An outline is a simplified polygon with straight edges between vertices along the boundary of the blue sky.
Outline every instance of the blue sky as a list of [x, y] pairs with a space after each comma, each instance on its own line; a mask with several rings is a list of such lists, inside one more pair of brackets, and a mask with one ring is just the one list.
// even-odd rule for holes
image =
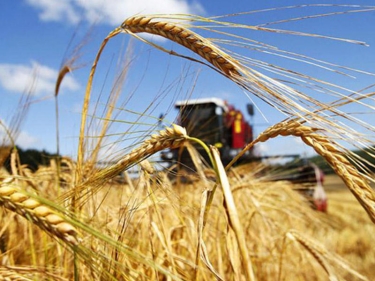
[[[64, 79], [59, 97], [61, 154], [76, 156], [80, 115], [89, 69], [101, 42], [107, 34], [129, 16], [142, 13], [187, 13], [208, 16], [212, 16], [301, 4], [317, 4], [321, 1], [203, 1], [170, 0], [164, 1], [97, 0], [93, 1], [23, 0], [22, 1], [0, 1], [0, 22], [2, 39], [0, 43], [0, 119], [5, 126], [10, 126], [21, 96], [31, 88], [32, 103], [22, 124], [17, 142], [23, 148], [45, 149], [53, 153], [56, 149], [55, 127], [54, 83], [59, 69], [77, 44], [88, 38], [81, 51], [76, 70]], [[156, 117], [167, 111], [167, 121], [172, 122], [177, 114], [170, 105], [177, 99], [185, 99], [190, 94], [194, 97], [217, 97], [224, 98], [245, 112], [245, 104], [250, 102], [248, 97], [234, 84], [206, 67], [167, 55], [137, 40], [133, 45], [131, 70], [125, 83], [120, 99], [124, 109], [116, 119], [123, 121], [135, 120], [136, 115], [125, 110], [143, 112], [153, 102], [152, 108], [146, 113]], [[315, 33], [367, 42], [368, 46], [363, 46], [331, 40], [254, 31], [239, 31], [240, 35], [276, 46], [281, 49], [302, 54], [333, 63], [375, 74], [375, 11], [360, 13], [354, 13], [276, 24], [268, 27]], [[340, 75], [311, 66], [260, 52], [235, 49], [241, 54], [313, 76], [357, 91], [374, 83], [374, 76], [347, 70], [354, 78]], [[121, 34], [109, 43], [98, 66], [98, 73], [94, 82], [93, 101], [99, 100], [98, 106], [101, 110], [115, 78], [116, 65], [123, 57], [123, 51], [129, 40], [129, 36]], [[315, 7], [266, 11], [227, 19], [235, 22], [256, 25], [306, 15], [361, 9], [356, 7]], [[267, 143], [258, 149], [264, 154], [303, 153], [310, 155], [314, 153], [298, 140], [290, 138]], [[258, 99], [251, 97], [259, 109], [253, 119], [256, 134], [286, 117]], [[127, 131], [129, 127], [125, 122], [116, 122], [110, 132], [116, 134]], [[371, 1], [331, 1], [332, 4], [368, 5]], [[182, 50], [174, 44], [165, 40], [155, 39], [157, 43], [168, 49]], [[131, 139], [130, 134], [127, 142], [120, 142], [108, 149], [109, 153], [120, 148]], [[0, 127], [0, 141], [4, 136], [4, 129]], [[305, 90], [312, 95], [322, 95], [309, 90]], [[93, 128], [101, 121], [95, 120]], [[319, 96], [322, 101], [330, 98]], [[199, 29], [195, 32], [207, 35]], [[162, 95], [156, 101], [155, 95]], [[273, 73], [263, 72], [272, 77]], [[114, 139], [106, 141], [113, 144]]]

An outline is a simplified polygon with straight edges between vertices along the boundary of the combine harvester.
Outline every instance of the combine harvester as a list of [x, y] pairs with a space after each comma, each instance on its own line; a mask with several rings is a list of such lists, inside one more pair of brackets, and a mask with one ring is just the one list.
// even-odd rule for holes
[[[175, 106], [178, 111], [178, 124], [185, 128], [189, 136], [197, 138], [210, 145], [213, 145], [219, 149], [222, 161], [224, 165], [228, 164], [245, 146], [253, 140], [253, 126], [245, 118], [242, 112], [236, 109], [224, 100], [217, 98], [202, 98], [175, 102]], [[248, 151], [238, 160], [237, 165], [258, 161], [268, 158], [280, 158], [291, 157], [297, 160], [290, 162], [294, 164], [286, 165], [283, 172], [268, 175], [270, 181], [275, 181], [282, 180], [289, 181], [299, 186], [298, 190], [305, 195], [312, 204], [313, 207], [320, 211], [326, 211], [327, 207], [326, 197], [323, 185], [324, 174], [316, 165], [299, 159], [299, 155], [256, 156], [253, 149]], [[189, 152], [185, 149], [172, 149], [174, 150], [163, 151], [161, 155], [162, 160], [172, 164], [178, 163], [181, 168], [185, 167], [188, 171], [194, 169], [194, 165]], [[254, 116], [254, 109], [252, 104], [247, 104], [247, 112], [250, 116]], [[207, 155], [199, 145], [196, 148], [207, 162], [209, 162]]]

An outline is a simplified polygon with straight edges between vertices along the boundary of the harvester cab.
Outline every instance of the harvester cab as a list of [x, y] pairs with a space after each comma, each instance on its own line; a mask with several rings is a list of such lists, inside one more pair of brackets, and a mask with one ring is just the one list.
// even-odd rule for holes
[[[199, 139], [207, 144], [216, 146], [219, 150], [221, 155], [222, 161], [224, 165], [230, 162], [233, 157], [246, 146], [246, 144], [253, 140], [253, 128], [245, 118], [241, 111], [237, 110], [231, 105], [224, 100], [217, 98], [203, 98], [175, 102], [175, 108], [179, 110], [178, 119], [178, 124], [187, 129], [188, 135]], [[188, 167], [193, 167], [188, 151], [172, 150], [163, 152], [161, 156], [163, 160], [168, 161], [174, 160], [179, 162]], [[249, 150], [240, 160], [248, 163], [253, 157], [253, 151]], [[249, 115], [253, 115], [254, 112], [252, 104], [248, 104], [247, 108]], [[205, 152], [200, 154], [205, 158]], [[202, 148], [197, 147], [199, 152]]]

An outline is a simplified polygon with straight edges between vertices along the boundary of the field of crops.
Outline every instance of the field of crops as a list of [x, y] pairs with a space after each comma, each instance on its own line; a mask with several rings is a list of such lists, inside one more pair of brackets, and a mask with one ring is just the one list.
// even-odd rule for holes
[[[363, 119], [353, 117], [351, 111], [345, 112], [348, 104], [356, 105], [355, 112], [373, 113], [373, 92], [362, 91], [341, 93], [339, 86], [278, 67], [260, 64], [295, 80], [290, 84], [269, 77], [251, 68], [255, 62], [227, 50], [224, 44], [249, 48], [249, 42], [246, 37], [232, 36], [221, 31], [217, 26], [250, 29], [250, 27], [191, 15], [132, 16], [109, 33], [100, 46], [89, 73], [81, 114], [82, 119], [78, 135], [76, 159], [65, 157], [51, 159], [50, 166], [41, 166], [35, 172], [20, 163], [12, 128], [6, 128], [7, 143], [1, 145], [9, 150], [3, 158], [9, 157], [9, 171], [1, 169], [0, 177], [0, 280], [251, 280], [375, 280], [375, 193], [373, 187], [372, 162], [355, 155], [347, 146], [363, 149], [373, 160], [375, 128]], [[107, 145], [105, 141], [110, 125], [117, 122], [115, 112], [122, 85], [129, 69], [122, 70], [104, 106], [103, 112], [98, 113], [100, 105], [90, 100], [98, 63], [107, 44], [113, 37], [132, 36], [158, 50], [208, 66], [249, 94], [253, 95], [285, 114], [286, 118], [264, 130], [235, 157], [234, 161], [258, 144], [280, 137], [296, 137], [305, 145], [314, 149], [332, 168], [336, 175], [326, 177], [325, 185], [328, 198], [328, 209], [326, 213], [314, 210], [306, 197], [295, 190], [301, 187], [286, 181], [271, 181], [268, 174], [269, 168], [262, 162], [233, 166], [231, 162], [224, 168], [217, 148], [189, 135], [187, 128], [170, 123], [163, 129], [157, 130], [159, 118], [153, 117], [146, 131], [137, 127], [145, 116], [150, 117], [149, 107], [130, 123], [128, 131], [120, 136], [120, 140], [131, 139], [133, 144], [116, 155], [108, 155], [109, 162], [99, 166], [101, 149]], [[162, 168], [152, 161], [152, 157], [164, 149], [187, 149], [193, 161], [192, 172], [180, 178], [181, 170]], [[163, 37], [195, 53], [195, 57], [180, 55], [145, 39], [138, 33], [146, 33]], [[301, 80], [310, 83], [308, 87], [331, 94], [335, 100], [325, 103], [289, 86]], [[62, 66], [56, 82], [55, 103], [57, 121], [59, 87], [68, 73], [74, 70], [75, 56]], [[192, 31], [192, 21], [205, 31], [230, 36], [230, 40], [206, 38]], [[211, 162], [205, 166], [196, 148], [201, 146]], [[289, 58], [304, 60], [309, 58], [288, 53]], [[121, 103], [121, 110], [136, 114]], [[55, 129], [59, 151], [58, 121]], [[137, 170], [136, 176], [128, 174], [130, 168]], [[267, 46], [267, 51], [278, 52], [276, 48]], [[309, 64], [319, 64], [324, 62], [311, 60]], [[302, 34], [312, 37], [316, 34]], [[91, 129], [97, 123], [99, 128]]]
[[[80, 218], [73, 217], [67, 204], [59, 215], [60, 220], [52, 216], [53, 203], [46, 201], [45, 206], [24, 198], [19, 193], [10, 191], [15, 185], [2, 185], [0, 191], [4, 205], [8, 208], [1, 211], [2, 223], [1, 235], [2, 265], [1, 274], [14, 280], [71, 280], [74, 275], [74, 266], [84, 280], [113, 278], [117, 280], [162, 280], [170, 278], [174, 280], [212, 280], [216, 278], [226, 280], [246, 280], [245, 271], [249, 269], [257, 280], [367, 280], [371, 280], [375, 277], [373, 269], [375, 265], [374, 236], [375, 227], [361, 207], [339, 180], [331, 176], [326, 180], [329, 202], [328, 213], [320, 213], [310, 208], [304, 197], [293, 191], [291, 183], [283, 182], [268, 183], [252, 178], [249, 166], [234, 170], [230, 175], [229, 180], [241, 227], [240, 231], [231, 226], [231, 215], [223, 200], [226, 196], [218, 189], [209, 211], [203, 208], [207, 199], [207, 188], [214, 186], [214, 182], [199, 180], [188, 183], [172, 184], [164, 173], [153, 174], [151, 170], [141, 169], [140, 179], [134, 179], [127, 184], [106, 184], [94, 195], [90, 195], [80, 210]], [[45, 169], [29, 175], [30, 183], [43, 188], [35, 199], [57, 198], [59, 191], [55, 189], [54, 170]], [[33, 194], [30, 184], [18, 182], [18, 186]], [[249, 258], [245, 265], [240, 246], [245, 248]], [[337, 181], [340, 186], [332, 188]], [[14, 213], [22, 214], [23, 218]]]

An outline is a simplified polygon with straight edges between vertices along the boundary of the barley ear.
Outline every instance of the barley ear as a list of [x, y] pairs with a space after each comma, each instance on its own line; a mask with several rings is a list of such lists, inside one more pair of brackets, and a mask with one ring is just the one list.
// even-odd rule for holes
[[[157, 134], [151, 135], [151, 137], [143, 142], [139, 147], [134, 149], [128, 154], [123, 157], [116, 163], [99, 171], [85, 181], [81, 184], [76, 186], [73, 190], [70, 190], [63, 195], [64, 200], [74, 197], [79, 198], [84, 201], [83, 197], [89, 194], [94, 193], [98, 190], [103, 183], [125, 171], [130, 167], [137, 163], [158, 152], [168, 148], [177, 148], [183, 145], [188, 138], [186, 130], [180, 126], [173, 124], [172, 127], [169, 127], [161, 131]], [[90, 189], [90, 192], [86, 191]]]
[[0, 205], [24, 217], [36, 225], [40, 228], [53, 236], [57, 237], [66, 243], [71, 246], [76, 246], [79, 242], [77, 229], [67, 221], [63, 214], [55, 211], [45, 205], [35, 198], [33, 198], [19, 189], [8, 181], [3, 181], [0, 185]]
[[228, 59], [230, 56], [216, 47], [213, 43], [199, 35], [183, 27], [170, 22], [157, 21], [145, 16], [138, 16], [134, 17], [130, 17], [122, 23], [121, 27], [124, 32], [131, 33], [140, 33], [144, 32], [161, 36], [181, 45], [191, 50], [213, 65], [227, 76], [234, 76], [232, 75], [240, 76], [236, 66], [232, 63], [234, 61], [231, 57], [231, 61]]
[[297, 242], [307, 250], [315, 259], [322, 267], [328, 275], [329, 276], [329, 280], [338, 280], [336, 275], [335, 275], [332, 267], [330, 266], [325, 257], [326, 255], [326, 250], [313, 243], [313, 242], [308, 240], [295, 231], [291, 231], [286, 234], [286, 235], [290, 240], [295, 241]]
[[9, 281], [29, 281], [36, 280], [33, 278], [28, 278], [14, 270], [13, 270], [6, 268], [0, 267], [0, 280]]
[[157, 134], [152, 135], [151, 137], [143, 142], [141, 146], [133, 150], [128, 154], [126, 155], [114, 165], [107, 168], [97, 174], [94, 178], [88, 181], [91, 183], [103, 178], [108, 179], [113, 177], [117, 175], [121, 172], [127, 169], [131, 166], [148, 157], [158, 152], [168, 148], [172, 148], [171, 149], [180, 147], [185, 142], [187, 138], [187, 134], [185, 129], [180, 126], [173, 124], [172, 127], [169, 127], [161, 131]]

